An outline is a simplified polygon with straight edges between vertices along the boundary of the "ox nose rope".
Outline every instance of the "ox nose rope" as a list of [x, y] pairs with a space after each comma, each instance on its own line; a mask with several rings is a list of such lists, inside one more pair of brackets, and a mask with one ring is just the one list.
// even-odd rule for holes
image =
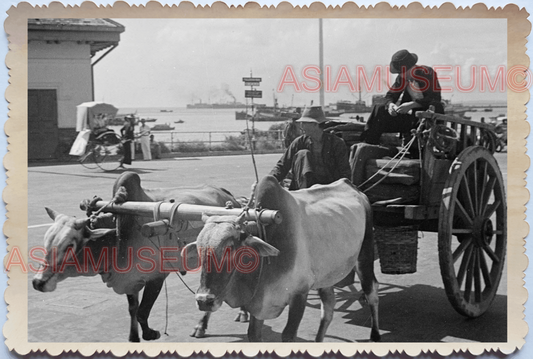
[[[165, 305], [165, 327], [164, 334], [169, 336], [168, 331], [167, 333], [169, 318], [169, 304], [167, 283], [165, 277], [164, 283], [166, 304]], [[160, 207], [165, 202], [161, 201], [156, 203], [154, 207], [153, 214], [153, 221], [159, 221], [161, 217]], [[194, 295], [194, 291], [190, 288], [184, 280], [179, 272], [179, 268], [174, 267], [174, 265], [170, 264], [173, 269], [175, 269], [175, 273], [188, 290]], [[172, 207], [172, 212], [169, 224], [168, 225], [171, 230], [172, 228], [175, 213], [177, 209], [181, 203], [175, 203]], [[161, 248], [161, 238], [158, 234], [157, 238], [159, 243], [155, 243], [150, 237], [147, 237], [152, 243], [160, 252]], [[179, 229], [183, 228], [183, 223]], [[170, 238], [172, 235], [171, 231]]]

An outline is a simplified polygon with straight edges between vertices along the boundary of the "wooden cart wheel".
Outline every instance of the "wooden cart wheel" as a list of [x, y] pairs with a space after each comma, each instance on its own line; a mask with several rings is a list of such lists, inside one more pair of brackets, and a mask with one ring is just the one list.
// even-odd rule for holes
[[487, 149], [479, 146], [473, 146], [462, 151], [453, 163], [443, 191], [439, 217], [439, 233], [438, 237], [440, 270], [448, 298], [452, 305], [460, 314], [470, 317], [477, 317], [483, 314], [490, 306], [496, 294], [503, 270], [506, 250], [506, 200], [502, 174], [495, 159]]

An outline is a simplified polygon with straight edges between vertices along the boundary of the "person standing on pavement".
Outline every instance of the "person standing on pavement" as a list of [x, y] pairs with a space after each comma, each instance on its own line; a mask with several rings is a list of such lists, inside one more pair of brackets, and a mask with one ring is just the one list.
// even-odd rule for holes
[[341, 178], [349, 179], [351, 173], [349, 164], [347, 147], [342, 139], [332, 134], [324, 132], [320, 125], [327, 120], [321, 106], [314, 106], [304, 110], [301, 118], [296, 121], [300, 124], [303, 134], [295, 139], [290, 145], [270, 173], [281, 183], [291, 170], [293, 174], [289, 190], [308, 188], [315, 184], [329, 184]]
[[124, 168], [124, 164], [131, 165], [135, 153], [134, 146], [134, 123], [135, 119], [133, 115], [127, 115], [124, 119], [124, 126], [120, 130], [123, 145], [124, 155], [123, 159], [121, 160], [120, 167]]
[[142, 153], [143, 153], [143, 158], [145, 161], [149, 161], [153, 158], [151, 158], [150, 137], [150, 127], [146, 125], [145, 120], [146, 119], [141, 119], [141, 125], [139, 129], [139, 135]]

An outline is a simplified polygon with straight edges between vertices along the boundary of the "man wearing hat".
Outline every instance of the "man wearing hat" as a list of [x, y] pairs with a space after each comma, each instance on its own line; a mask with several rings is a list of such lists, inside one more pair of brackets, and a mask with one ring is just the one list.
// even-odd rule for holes
[[[417, 120], [414, 111], [425, 111], [432, 105], [437, 113], [445, 113], [441, 100], [441, 88], [434, 70], [429, 66], [416, 65], [418, 59], [417, 55], [404, 49], [397, 52], [393, 55], [390, 65], [390, 72], [398, 75], [393, 85], [386, 94], [384, 104], [374, 106], [361, 137], [366, 143], [378, 145], [382, 133], [399, 132], [409, 135], [411, 129], [415, 127]], [[396, 104], [401, 96], [400, 105]]]
[[297, 120], [300, 125], [303, 134], [295, 139], [290, 145], [270, 173], [281, 182], [292, 169], [293, 177], [289, 189], [293, 190], [311, 187], [314, 184], [329, 184], [341, 178], [350, 178], [350, 168], [347, 149], [343, 140], [335, 135], [323, 132], [320, 125], [326, 121], [324, 113], [320, 106], [305, 108], [301, 118]]
[[131, 165], [133, 159], [135, 155], [135, 150], [133, 145], [134, 135], [134, 125], [135, 119], [133, 115], [126, 115], [124, 118], [124, 126], [120, 130], [123, 145], [124, 155], [120, 163], [120, 167], [124, 168], [124, 164]]

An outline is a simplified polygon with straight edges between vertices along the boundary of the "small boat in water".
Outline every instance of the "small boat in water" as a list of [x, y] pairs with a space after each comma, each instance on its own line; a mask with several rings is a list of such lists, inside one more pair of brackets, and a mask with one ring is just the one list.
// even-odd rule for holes
[[154, 125], [151, 129], [153, 131], [167, 131], [172, 130], [176, 127], [172, 127], [167, 123], [165, 124], [158, 124]]
[[184, 121], [180, 119], [181, 120], [175, 121], [173, 122], [179, 124], [184, 123]]
[[164, 113], [167, 112], [173, 112], [173, 110], [162, 109], [159, 111]]

